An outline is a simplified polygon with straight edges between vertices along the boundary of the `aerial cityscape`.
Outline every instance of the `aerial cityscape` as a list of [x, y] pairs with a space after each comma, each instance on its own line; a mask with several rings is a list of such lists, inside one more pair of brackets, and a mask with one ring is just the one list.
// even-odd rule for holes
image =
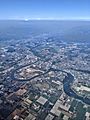
[[[89, 120], [90, 118], [90, 43], [88, 42], [85, 43], [77, 41], [75, 42], [69, 42], [64, 40], [57, 34], [50, 33], [45, 31], [41, 34], [30, 34], [30, 38], [23, 38], [15, 40], [10, 38], [10, 31], [8, 31], [6, 37], [11, 40], [6, 40], [0, 41], [0, 120]], [[20, 20], [20, 24], [22, 23], [30, 25], [32, 21], [25, 22]], [[36, 22], [38, 21], [33, 21]]]
[[90, 120], [90, 1], [88, 0], [4, 0], [0, 2], [0, 120]]

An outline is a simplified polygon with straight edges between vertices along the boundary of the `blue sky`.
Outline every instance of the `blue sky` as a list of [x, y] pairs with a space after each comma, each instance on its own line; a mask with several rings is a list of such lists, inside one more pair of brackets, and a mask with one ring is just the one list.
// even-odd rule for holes
[[90, 19], [90, 0], [0, 0], [0, 19]]

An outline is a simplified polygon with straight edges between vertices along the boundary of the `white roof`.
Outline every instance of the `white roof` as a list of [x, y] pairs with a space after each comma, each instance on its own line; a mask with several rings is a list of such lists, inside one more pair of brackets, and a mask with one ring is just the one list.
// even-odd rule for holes
[[50, 114], [49, 113], [45, 119], [46, 120], [51, 120], [55, 117], [54, 116]]
[[39, 103], [43, 105], [47, 102], [47, 99], [41, 96], [40, 96], [38, 100], [36, 101]]

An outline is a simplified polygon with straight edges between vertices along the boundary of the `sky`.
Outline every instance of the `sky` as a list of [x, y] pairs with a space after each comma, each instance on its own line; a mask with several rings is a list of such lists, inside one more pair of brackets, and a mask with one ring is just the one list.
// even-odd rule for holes
[[24, 20], [33, 19], [39, 19], [37, 20], [44, 19], [90, 19], [90, 0], [0, 0], [0, 19], [26, 19]]

